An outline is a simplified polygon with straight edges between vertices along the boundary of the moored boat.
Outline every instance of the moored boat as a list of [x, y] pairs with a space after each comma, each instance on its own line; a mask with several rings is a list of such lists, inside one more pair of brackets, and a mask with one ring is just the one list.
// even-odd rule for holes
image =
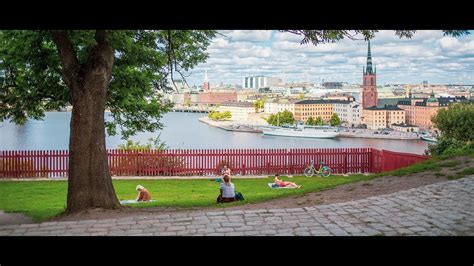
[[264, 126], [260, 128], [262, 129], [264, 135], [282, 136], [291, 137], [319, 138], [336, 138], [339, 134], [339, 130], [336, 128], [328, 126], [313, 126], [291, 127], [284, 127], [268, 126]]

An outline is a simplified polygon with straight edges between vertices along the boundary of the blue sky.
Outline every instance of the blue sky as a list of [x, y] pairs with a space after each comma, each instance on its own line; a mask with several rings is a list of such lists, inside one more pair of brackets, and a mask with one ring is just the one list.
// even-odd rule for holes
[[[262, 75], [278, 77], [288, 82], [297, 81], [342, 81], [352, 83], [361, 83], [362, 77], [362, 67], [366, 64], [367, 42], [363, 41], [343, 40], [339, 42], [315, 46], [311, 44], [300, 45], [301, 37], [290, 33], [275, 31], [237, 30], [218, 31], [226, 36], [217, 35], [208, 49], [209, 57], [206, 63], [199, 64], [190, 74], [187, 80], [190, 85], [197, 85], [202, 83], [206, 68], [211, 84], [241, 84], [243, 76], [252, 75]], [[469, 35], [457, 38], [444, 36], [442, 31], [434, 30], [419, 31], [410, 39], [400, 39], [391, 31], [379, 31], [371, 41], [373, 63], [377, 65], [378, 84], [397, 83], [420, 83], [425, 80], [432, 84], [474, 84], [474, 31]]]

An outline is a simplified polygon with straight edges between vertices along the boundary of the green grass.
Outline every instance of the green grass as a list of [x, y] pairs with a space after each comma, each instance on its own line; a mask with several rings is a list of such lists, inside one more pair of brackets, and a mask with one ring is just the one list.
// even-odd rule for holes
[[468, 175], [474, 175], [474, 167], [470, 167], [472, 168], [467, 168], [459, 172], [455, 172], [457, 173], [453, 176], [449, 176], [448, 179], [458, 179]]
[[403, 176], [422, 172], [429, 171], [435, 171], [440, 170], [442, 166], [439, 164], [442, 160], [438, 158], [431, 158], [431, 159], [415, 164], [412, 165], [408, 167], [402, 168], [388, 172], [387, 172], [375, 175], [378, 176], [386, 176], [390, 175], [397, 176]]
[[[297, 177], [291, 178], [282, 177], [284, 179], [304, 186], [299, 189], [270, 189], [266, 183], [272, 182], [273, 178], [233, 179], [237, 191], [241, 192], [246, 200], [242, 202], [237, 202], [223, 205], [214, 203], [218, 194], [219, 183], [208, 179], [192, 180], [115, 180], [113, 182], [119, 200], [132, 199], [136, 198], [135, 186], [140, 184], [149, 189], [156, 202], [128, 205], [134, 207], [150, 207], [154, 206], [173, 207], [215, 207], [232, 206], [269, 200], [294, 195], [300, 195], [331, 188], [348, 183], [373, 179], [374, 175], [355, 175], [347, 176], [335, 175], [327, 178], [321, 177]], [[66, 181], [2, 181], [0, 185], [0, 209], [9, 212], [20, 212], [32, 217], [34, 221], [39, 221], [56, 216], [65, 210], [67, 186]]]

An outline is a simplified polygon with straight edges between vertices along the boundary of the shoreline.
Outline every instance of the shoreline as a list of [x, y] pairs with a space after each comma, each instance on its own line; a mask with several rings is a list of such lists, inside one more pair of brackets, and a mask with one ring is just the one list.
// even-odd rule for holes
[[[399, 135], [397, 136], [392, 135], [372, 134], [377, 131], [370, 131], [366, 129], [359, 129], [354, 132], [346, 132], [350, 129], [348, 129], [336, 137], [338, 138], [357, 138], [376, 139], [399, 140], [423, 140], [419, 136], [413, 135], [409, 135], [407, 136], [405, 132], [392, 131], [392, 133]], [[206, 117], [201, 117], [197, 119], [201, 122], [209, 125], [215, 127], [228, 131], [240, 132], [257, 133], [263, 133], [262, 130], [257, 130], [251, 127], [247, 126], [240, 126], [245, 128], [239, 130], [234, 128], [234, 122], [230, 121], [224, 121], [216, 122], [218, 121], [213, 121]]]
[[238, 132], [253, 133], [262, 133], [262, 130], [246, 125], [234, 125], [234, 122], [230, 121], [224, 121], [216, 122], [218, 121], [213, 121], [206, 117], [202, 117], [198, 118], [198, 120], [203, 123], [228, 131]]

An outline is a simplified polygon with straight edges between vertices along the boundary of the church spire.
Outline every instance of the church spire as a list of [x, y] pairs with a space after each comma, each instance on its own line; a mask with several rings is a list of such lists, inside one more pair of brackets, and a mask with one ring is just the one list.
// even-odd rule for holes
[[368, 42], [368, 47], [367, 62], [366, 73], [369, 74], [373, 74], [372, 65], [372, 61], [370, 45], [370, 39]]
[[206, 69], [205, 71], [204, 81], [205, 83], [209, 82], [207, 71]]

